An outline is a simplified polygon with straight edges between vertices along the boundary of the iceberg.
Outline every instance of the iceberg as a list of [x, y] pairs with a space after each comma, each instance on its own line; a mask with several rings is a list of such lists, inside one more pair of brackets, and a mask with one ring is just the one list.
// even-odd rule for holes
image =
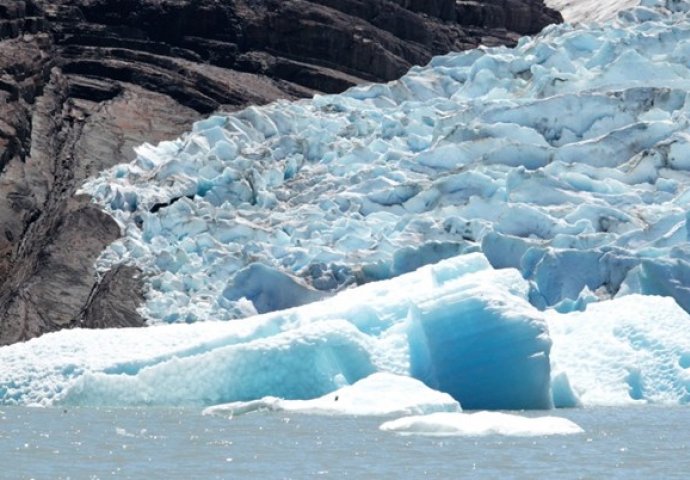
[[421, 415], [439, 412], [457, 412], [461, 410], [460, 404], [449, 395], [431, 389], [421, 382], [410, 377], [381, 372], [373, 374], [355, 383], [318, 398], [309, 400], [286, 400], [274, 397], [267, 397], [257, 400], [224, 404], [206, 408], [203, 413], [207, 415], [234, 416], [257, 411], [276, 411], [324, 415], [381, 416], [404, 415]]
[[690, 316], [669, 297], [632, 295], [610, 301], [590, 304], [585, 312], [574, 312], [564, 315], [547, 311], [547, 320], [553, 345], [551, 352], [552, 382], [555, 405], [566, 407], [578, 405], [628, 405], [637, 403], [690, 404]]
[[545, 409], [559, 407], [648, 403], [682, 405], [690, 403], [690, 316], [669, 297], [633, 295], [587, 304], [584, 311], [560, 312], [554, 309], [543, 312], [529, 303], [530, 285], [516, 269], [494, 269], [482, 254], [476, 253], [452, 258], [397, 277], [343, 291], [328, 299], [278, 312], [252, 316], [241, 321], [159, 325], [142, 329], [68, 330], [46, 335], [28, 342], [0, 348], [0, 405], [82, 405], [93, 406], [180, 405], [211, 406], [231, 403], [217, 410], [243, 412], [259, 409], [348, 414], [427, 413], [460, 405], [466, 409]]
[[558, 435], [568, 435], [584, 433], [582, 428], [568, 419], [550, 416], [531, 418], [517, 415], [498, 412], [456, 413], [441, 412], [427, 415], [405, 417], [383, 423], [380, 430], [393, 432], [404, 435], [445, 436], [463, 436], [470, 437], [494, 435], [524, 437]]

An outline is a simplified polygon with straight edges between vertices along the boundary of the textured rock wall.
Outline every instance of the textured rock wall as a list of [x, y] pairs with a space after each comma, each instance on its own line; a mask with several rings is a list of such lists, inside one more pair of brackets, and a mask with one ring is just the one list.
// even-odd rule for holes
[[98, 275], [93, 263], [104, 247], [120, 235], [115, 222], [74, 192], [88, 176], [133, 157], [133, 145], [177, 137], [194, 121], [218, 109], [232, 110], [281, 98], [300, 98], [319, 92], [336, 92], [363, 81], [389, 81], [401, 75], [412, 65], [425, 63], [434, 55], [481, 45], [512, 44], [521, 34], [537, 32], [546, 25], [562, 19], [539, 0], [319, 0], [0, 0], [0, 345], [24, 340], [48, 331], [77, 326], [100, 327], [143, 325], [135, 309], [143, 296], [139, 272], [126, 266]]

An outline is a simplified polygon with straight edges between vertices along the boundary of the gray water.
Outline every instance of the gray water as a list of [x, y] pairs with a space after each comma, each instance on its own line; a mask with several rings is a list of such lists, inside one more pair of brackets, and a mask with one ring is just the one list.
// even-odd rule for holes
[[0, 412], [0, 479], [215, 479], [258, 478], [265, 479], [341, 478], [392, 479], [445, 478], [533, 479], [543, 477], [562, 479], [653, 479], [690, 478], [690, 409], [653, 407], [561, 410], [554, 413], [577, 422], [586, 432], [578, 435], [524, 438], [494, 436], [471, 438], [439, 438], [402, 436], [377, 430], [383, 419], [323, 417], [278, 413], [257, 413], [231, 419], [201, 415], [199, 409], [38, 409], [1, 407]]

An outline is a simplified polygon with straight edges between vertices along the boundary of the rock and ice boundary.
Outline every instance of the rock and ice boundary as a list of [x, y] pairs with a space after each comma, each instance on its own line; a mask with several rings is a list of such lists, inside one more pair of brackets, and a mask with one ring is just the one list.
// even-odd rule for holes
[[343, 94], [294, 103], [281, 102], [199, 122], [191, 133], [175, 141], [140, 147], [136, 161], [107, 171], [84, 187], [117, 219], [126, 234], [102, 255], [99, 264], [104, 270], [121, 263], [134, 264], [148, 276], [147, 303], [140, 309], [153, 327], [145, 330], [66, 331], [0, 349], [0, 404], [151, 405], [212, 404], [253, 401], [269, 396], [295, 400], [318, 398], [379, 372], [408, 375], [458, 400], [464, 408], [540, 408], [649, 402], [684, 405], [690, 401], [690, 129], [690, 1], [644, 2], [608, 25], [548, 27], [539, 37], [523, 39], [516, 48], [483, 49], [440, 57], [393, 83], [355, 88]]
[[135, 265], [147, 275], [147, 300], [141, 311], [150, 324], [236, 319], [313, 302], [352, 285], [391, 278], [439, 260], [481, 250], [495, 268], [516, 267], [530, 283], [530, 302], [539, 308], [580, 309], [590, 302], [635, 293], [671, 296], [690, 311], [690, 249], [687, 224], [690, 205], [690, 67], [690, 2], [674, 1], [665, 6], [639, 6], [605, 26], [552, 26], [536, 38], [524, 38], [516, 48], [482, 49], [435, 58], [428, 66], [413, 69], [399, 81], [354, 88], [341, 95], [319, 96], [309, 101], [281, 102], [199, 122], [189, 134], [175, 141], [140, 147], [136, 160], [103, 173], [84, 187], [121, 223], [126, 235], [107, 249], [98, 262], [104, 271], [122, 263]]

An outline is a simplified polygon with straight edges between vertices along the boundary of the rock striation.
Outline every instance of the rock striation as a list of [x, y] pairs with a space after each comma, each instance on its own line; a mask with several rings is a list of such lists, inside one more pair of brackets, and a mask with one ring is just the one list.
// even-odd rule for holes
[[282, 98], [295, 99], [321, 92], [336, 92], [362, 82], [395, 80], [414, 64], [425, 64], [433, 55], [485, 45], [512, 44], [523, 34], [534, 33], [562, 18], [538, 0], [127, 0], [0, 0], [0, 345], [25, 340], [50, 331], [78, 326], [95, 328], [144, 325], [136, 310], [144, 295], [136, 268], [122, 266], [108, 272], [96, 272], [94, 262], [104, 247], [120, 236], [120, 225], [76, 192], [85, 179], [104, 169], [134, 157], [133, 147], [144, 142], [152, 143], [179, 136], [191, 123], [217, 110], [233, 110]]

